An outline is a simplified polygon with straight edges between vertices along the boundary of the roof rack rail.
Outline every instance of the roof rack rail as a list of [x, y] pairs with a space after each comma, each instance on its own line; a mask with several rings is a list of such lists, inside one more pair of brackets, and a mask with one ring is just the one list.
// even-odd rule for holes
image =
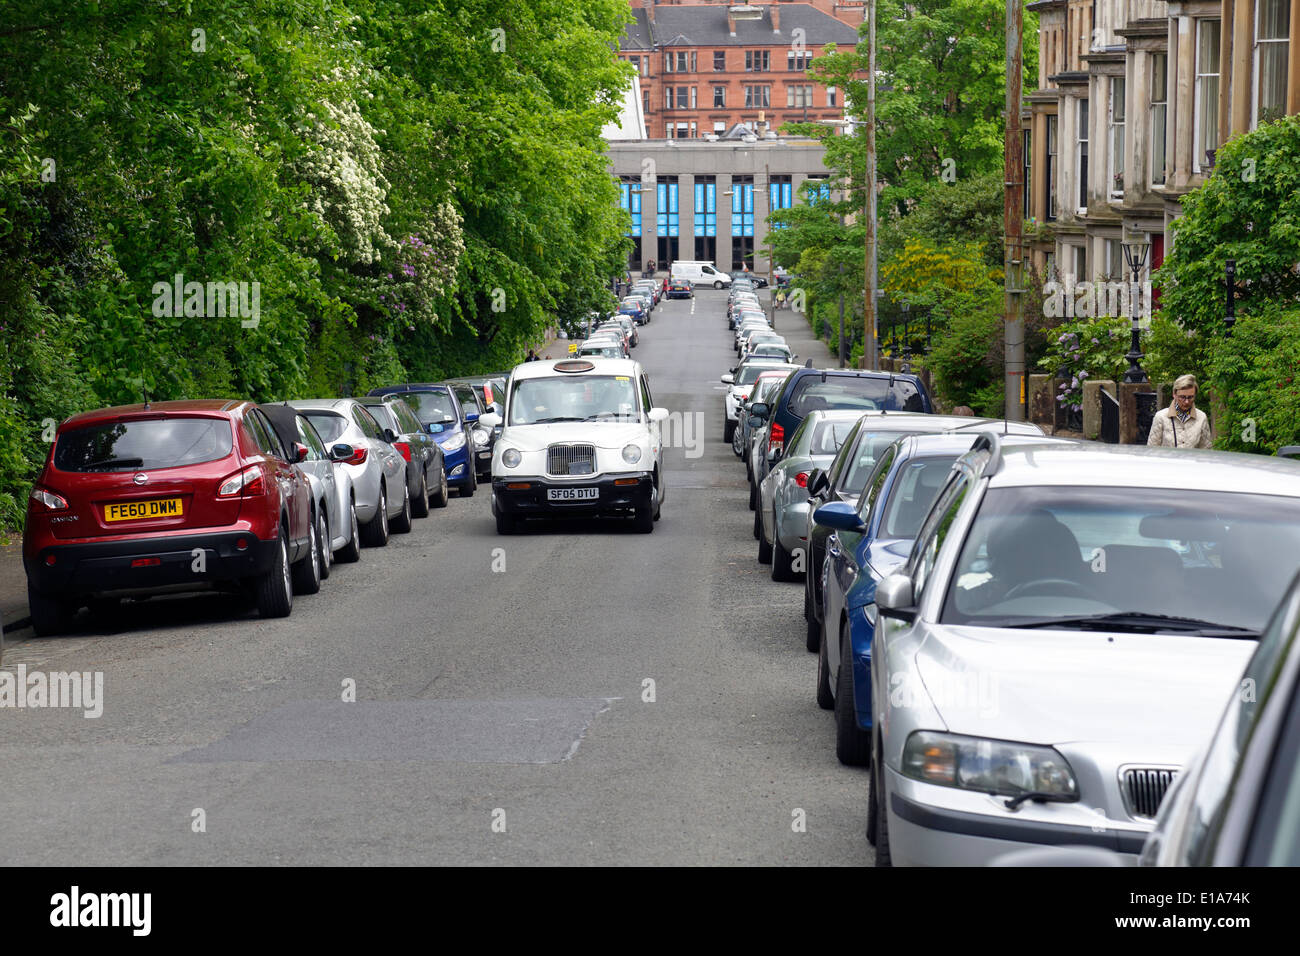
[[1001, 437], [994, 431], [990, 430], [980, 433], [972, 446], [971, 451], [989, 450], [990, 457], [981, 471], [981, 477], [990, 476], [996, 474], [1000, 468], [1002, 461]]

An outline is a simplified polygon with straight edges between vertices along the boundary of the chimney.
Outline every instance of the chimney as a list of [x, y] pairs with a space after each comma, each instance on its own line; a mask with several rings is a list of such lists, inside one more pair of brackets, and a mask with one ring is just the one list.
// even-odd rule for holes
[[777, 4], [768, 5], [768, 9], [772, 25], [772, 33], [780, 33], [780, 8]]
[[727, 15], [727, 21], [730, 37], [736, 37], [736, 20], [731, 9], [729, 7]]
[[645, 6], [648, 21], [652, 26], [655, 22], [656, 5], [654, 0], [650, 0]]

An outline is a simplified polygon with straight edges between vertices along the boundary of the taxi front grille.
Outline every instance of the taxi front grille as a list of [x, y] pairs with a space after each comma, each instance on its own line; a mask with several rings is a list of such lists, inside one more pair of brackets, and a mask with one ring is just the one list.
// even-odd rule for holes
[[1167, 791], [1178, 773], [1177, 769], [1167, 768], [1127, 768], [1122, 775], [1122, 790], [1126, 805], [1131, 815], [1137, 818], [1154, 818]]
[[595, 446], [590, 444], [553, 444], [548, 447], [547, 472], [551, 475], [560, 476], [594, 474]]

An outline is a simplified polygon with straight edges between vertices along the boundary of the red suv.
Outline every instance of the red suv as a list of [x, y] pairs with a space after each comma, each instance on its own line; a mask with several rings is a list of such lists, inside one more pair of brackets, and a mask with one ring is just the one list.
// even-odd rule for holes
[[73, 416], [59, 427], [45, 467], [30, 493], [23, 549], [33, 627], [39, 635], [64, 630], [80, 607], [139, 593], [224, 588], [251, 592], [263, 617], [288, 616], [294, 590], [307, 591], [320, 562], [310, 515], [310, 485], [294, 464], [308, 452], [302, 444], [285, 448], [262, 413], [250, 402], [213, 400], [162, 402], [105, 409]]

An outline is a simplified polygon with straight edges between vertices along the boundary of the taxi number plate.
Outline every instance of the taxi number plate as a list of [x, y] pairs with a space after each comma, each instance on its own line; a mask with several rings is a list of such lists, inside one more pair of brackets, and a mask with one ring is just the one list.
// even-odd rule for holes
[[548, 489], [548, 500], [555, 501], [594, 500], [599, 500], [599, 488], [593, 487], [579, 487], [577, 488], [556, 488]]
[[175, 517], [183, 515], [182, 499], [157, 499], [153, 500], [108, 504], [103, 507], [106, 522], [152, 518]]

